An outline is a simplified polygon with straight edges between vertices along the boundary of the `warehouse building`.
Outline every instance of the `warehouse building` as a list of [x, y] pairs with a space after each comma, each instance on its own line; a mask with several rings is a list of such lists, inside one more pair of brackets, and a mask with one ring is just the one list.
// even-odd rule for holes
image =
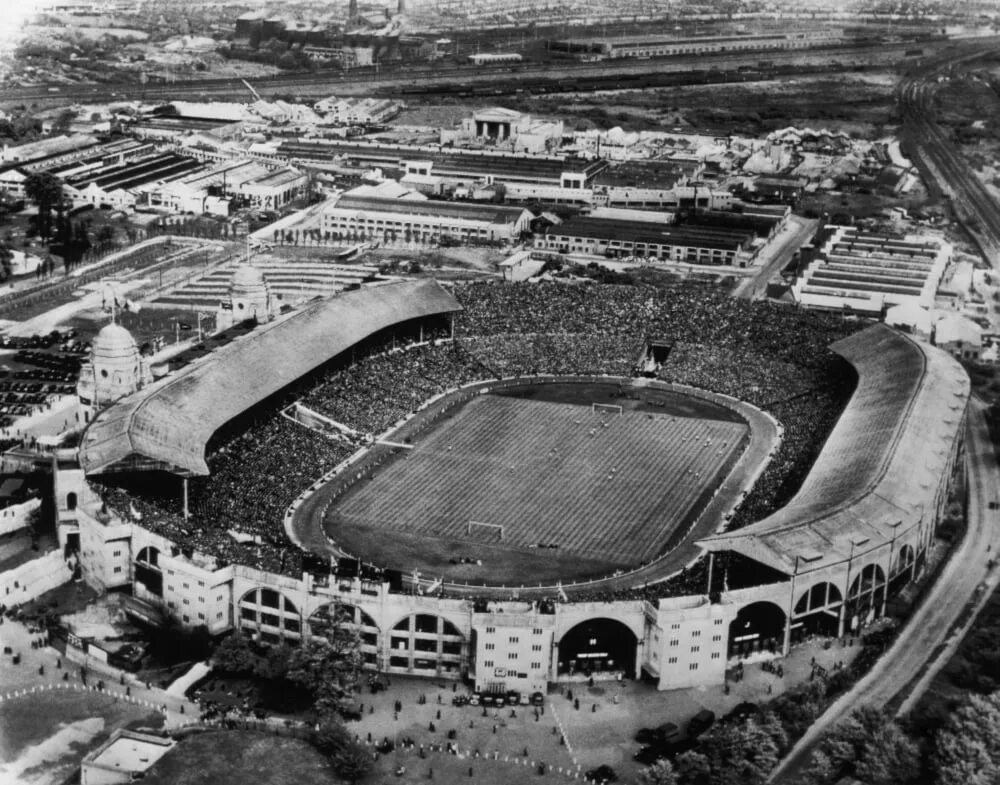
[[792, 286], [792, 292], [796, 301], [807, 307], [836, 310], [848, 309], [870, 315], [879, 315], [889, 306], [911, 303], [929, 310], [934, 308], [936, 292], [942, 276], [953, 255], [953, 246], [942, 238], [919, 236], [895, 236], [866, 232], [853, 227], [830, 227], [831, 233], [814, 260], [809, 263]]
[[513, 243], [530, 229], [531, 213], [525, 209], [489, 204], [472, 204], [457, 202], [432, 201], [420, 194], [403, 189], [391, 194], [384, 186], [379, 188], [361, 187], [332, 200], [323, 212], [323, 228], [335, 237], [366, 238], [392, 242], [399, 241], [427, 244], [437, 243], [446, 238], [467, 243]]
[[630, 256], [656, 260], [680, 262], [702, 265], [720, 265], [747, 266], [753, 260], [755, 253], [753, 232], [742, 230], [669, 225], [649, 220], [637, 220], [633, 217], [623, 218], [580, 216], [548, 229], [534, 241], [537, 249], [611, 257]]

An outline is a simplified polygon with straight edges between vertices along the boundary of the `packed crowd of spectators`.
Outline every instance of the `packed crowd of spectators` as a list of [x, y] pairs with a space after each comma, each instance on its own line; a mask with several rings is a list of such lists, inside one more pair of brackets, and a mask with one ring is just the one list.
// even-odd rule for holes
[[[380, 434], [432, 397], [469, 382], [536, 373], [630, 375], [651, 339], [672, 347], [657, 371], [660, 378], [731, 395], [772, 412], [784, 426], [784, 440], [774, 459], [736, 513], [730, 525], [736, 528], [764, 517], [787, 502], [797, 490], [851, 392], [854, 380], [847, 364], [828, 350], [830, 344], [863, 326], [842, 317], [735, 299], [701, 283], [682, 283], [668, 289], [629, 285], [503, 284], [492, 282], [457, 285], [453, 291], [465, 310], [457, 316], [455, 342], [430, 342], [402, 349], [395, 343], [372, 346], [367, 354], [311, 378], [280, 403], [293, 399], [358, 433], [354, 442], [329, 437], [285, 417], [277, 404], [209, 455], [210, 477], [191, 481], [191, 519], [183, 521], [179, 491], [153, 492], [155, 481], [129, 488], [101, 487], [107, 505], [187, 548], [283, 574], [301, 574], [301, 553], [287, 540], [282, 523], [285, 510], [301, 492], [375, 435]], [[698, 566], [667, 582], [628, 593], [648, 597], [705, 590], [703, 569]]]

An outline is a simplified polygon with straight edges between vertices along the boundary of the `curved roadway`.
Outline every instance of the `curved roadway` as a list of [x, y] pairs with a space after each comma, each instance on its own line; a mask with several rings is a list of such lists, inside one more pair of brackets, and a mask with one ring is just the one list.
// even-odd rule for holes
[[[1000, 546], [1000, 511], [988, 509], [988, 502], [995, 499], [1000, 481], [996, 456], [985, 419], [986, 404], [974, 399], [970, 402], [966, 433], [968, 488], [968, 525], [963, 540], [951, 556], [923, 601], [901, 631], [892, 646], [851, 690], [840, 698], [817, 720], [772, 773], [769, 782], [791, 785], [802, 781], [814, 753], [826, 732], [860, 706], [890, 707], [902, 698], [902, 710], [907, 710], [925, 689], [947, 653], [946, 641], [954, 635], [953, 627], [971, 602], [988, 597], [1000, 577], [989, 565]], [[972, 623], [974, 616], [968, 619], [966, 628]]]

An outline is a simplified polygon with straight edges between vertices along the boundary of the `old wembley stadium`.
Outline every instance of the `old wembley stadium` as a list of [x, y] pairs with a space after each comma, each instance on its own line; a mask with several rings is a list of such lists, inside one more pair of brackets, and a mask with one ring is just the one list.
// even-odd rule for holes
[[[804, 634], [838, 635], [865, 627], [923, 569], [938, 521], [961, 486], [968, 377], [952, 357], [888, 327], [680, 290], [658, 295], [637, 287], [480, 284], [443, 286], [430, 279], [396, 281], [345, 292], [282, 314], [272, 313], [266, 282], [254, 270], [240, 269], [229, 308], [256, 314], [260, 326], [237, 325], [217, 346], [172, 368], [148, 369], [126, 330], [111, 324], [97, 337], [79, 389], [88, 428], [73, 459], [61, 459], [56, 476], [60, 543], [90, 585], [132, 591], [136, 613], [165, 614], [218, 635], [235, 629], [265, 642], [302, 639], [340, 623], [359, 629], [366, 666], [387, 673], [470, 679], [478, 688], [536, 691], [559, 679], [645, 676], [664, 689], [721, 684], [733, 658], [786, 652]], [[506, 566], [519, 563], [555, 565], [532, 581]], [[570, 396], [566, 402], [535, 400], [548, 389]], [[492, 438], [501, 416], [510, 439]], [[597, 403], [571, 394], [582, 383]]]

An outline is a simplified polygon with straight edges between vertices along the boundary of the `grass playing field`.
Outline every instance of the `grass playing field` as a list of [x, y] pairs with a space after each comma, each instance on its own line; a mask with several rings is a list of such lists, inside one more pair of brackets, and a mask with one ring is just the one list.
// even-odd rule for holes
[[[676, 406], [652, 410], [629, 406], [620, 414], [546, 396], [527, 397], [480, 395], [415, 440], [413, 450], [401, 450], [392, 462], [379, 468], [372, 480], [357, 483], [329, 509], [325, 529], [339, 546], [378, 564], [408, 570], [422, 566], [451, 578], [490, 581], [503, 580], [512, 565], [534, 564], [527, 577], [541, 580], [560, 575], [569, 565], [573, 574], [603, 574], [647, 561], [661, 553], [678, 526], [686, 525], [697, 502], [712, 491], [741, 450], [748, 428], [744, 422], [696, 416], [679, 401]], [[483, 560], [474, 569], [450, 563], [463, 557]]]

